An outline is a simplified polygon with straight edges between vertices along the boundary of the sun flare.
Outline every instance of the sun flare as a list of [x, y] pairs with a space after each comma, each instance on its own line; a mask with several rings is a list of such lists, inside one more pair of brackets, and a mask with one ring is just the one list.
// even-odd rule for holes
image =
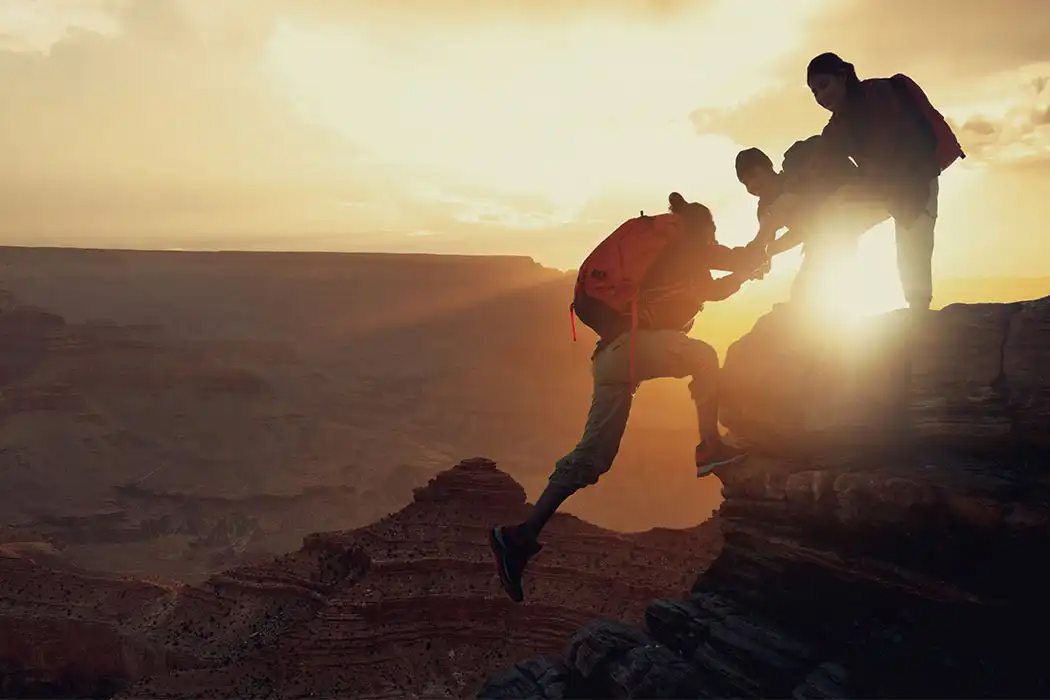
[[861, 238], [854, 254], [843, 253], [830, 264], [816, 273], [814, 311], [824, 318], [841, 322], [847, 325], [868, 317], [901, 308], [906, 305], [900, 286], [896, 263], [896, 251], [892, 221], [887, 221], [874, 227]]

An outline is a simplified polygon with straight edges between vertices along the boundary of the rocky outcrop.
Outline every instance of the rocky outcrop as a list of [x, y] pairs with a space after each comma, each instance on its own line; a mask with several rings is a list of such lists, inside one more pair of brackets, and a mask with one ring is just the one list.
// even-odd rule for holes
[[364, 697], [465, 696], [474, 691], [486, 674], [520, 656], [557, 654], [568, 634], [595, 616], [641, 623], [648, 600], [680, 591], [716, 557], [722, 543], [717, 527], [706, 524], [687, 531], [657, 530], [619, 535], [560, 513], [549, 525], [549, 545], [531, 568], [525, 605], [510, 603], [496, 581], [485, 535], [490, 524], [525, 516], [525, 490], [487, 459], [472, 459], [438, 475], [401, 511], [359, 530], [309, 535], [298, 552], [214, 575], [199, 587], [85, 572], [61, 560], [61, 554], [44, 543], [10, 542], [0, 545], [0, 687], [9, 695], [45, 694], [51, 697], [119, 693], [125, 697], [234, 697], [322, 695]]
[[722, 553], [685, 596], [651, 601], [642, 628], [596, 619], [576, 631], [559, 659], [522, 662], [488, 678], [481, 697], [1044, 697], [1050, 693], [1050, 673], [1041, 657], [1041, 638], [1050, 619], [1045, 598], [1050, 576], [1040, 564], [1050, 539], [1050, 374], [1050, 298], [1015, 304], [954, 305], [915, 321], [902, 312], [875, 319], [863, 330], [824, 329], [780, 306], [762, 320], [726, 354], [723, 379], [723, 423], [753, 452], [748, 464], [719, 473], [725, 499], [718, 516], [726, 540]]

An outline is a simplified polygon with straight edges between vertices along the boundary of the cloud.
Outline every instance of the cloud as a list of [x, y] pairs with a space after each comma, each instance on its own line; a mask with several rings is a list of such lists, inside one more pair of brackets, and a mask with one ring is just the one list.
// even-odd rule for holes
[[[800, 75], [809, 56], [827, 48], [842, 50], [868, 75], [900, 70], [913, 74], [970, 139], [989, 138], [991, 153], [1007, 138], [1004, 116], [980, 106], [957, 110], [974, 81], [952, 78], [1005, 70], [1041, 52], [1041, 9], [1004, 0], [1004, 10], [965, 12], [943, 2], [805, 0], [693, 1], [424, 0], [382, 3], [358, 0], [0, 0], [0, 8], [20, 8], [20, 22], [0, 21], [0, 83], [4, 86], [0, 125], [2, 234], [67, 243], [165, 245], [212, 241], [308, 247], [311, 241], [343, 246], [398, 240], [491, 250], [547, 253], [574, 261], [611, 224], [642, 209], [661, 211], [672, 188], [712, 205], [729, 238], [753, 234], [753, 208], [731, 173], [736, 148], [757, 144], [776, 158], [793, 141], [819, 131], [827, 117], [807, 93]], [[1038, 133], [1047, 111], [1030, 104], [1030, 133]], [[408, 236], [411, 231], [439, 231], [442, 236]], [[1048, 73], [1027, 76], [1033, 88], [1045, 77]]]
[[0, 111], [0, 150], [5, 156], [0, 178], [4, 234], [24, 236], [70, 234], [127, 238], [137, 233], [146, 245], [152, 233], [312, 224], [315, 212], [354, 193], [362, 196], [383, 183], [376, 173], [365, 175], [355, 168], [355, 149], [343, 137], [302, 121], [257, 65], [270, 30], [266, 18], [242, 11], [200, 17], [177, 0], [110, 4], [116, 32], [110, 34], [77, 27], [62, 29], [62, 38], [43, 51], [0, 51], [0, 84], [4, 85], [4, 109]]
[[[481, 29], [470, 24], [443, 26], [441, 32], [412, 25], [400, 28], [396, 42], [359, 26], [336, 24], [325, 29], [286, 20], [271, 41], [270, 65], [311, 118], [347, 135], [386, 167], [394, 166], [447, 186], [482, 186], [490, 198], [535, 197], [556, 210], [555, 220], [568, 210], [579, 217], [589, 201], [620, 199], [619, 211], [633, 211], [653, 200], [661, 207], [670, 189], [688, 190], [710, 202], [739, 192], [737, 182], [727, 177], [737, 145], [721, 134], [698, 139], [687, 118], [698, 103], [713, 107], [728, 105], [768, 87], [765, 75], [781, 54], [792, 49], [805, 18], [819, 10], [823, 0], [783, 3], [724, 1], [688, 4], [671, 21], [638, 22], [617, 8], [582, 16], [565, 11], [574, 21], [551, 26], [494, 19]], [[752, 12], [778, 10], [780, 23], [762, 26], [750, 24]], [[733, 31], [746, 26], [757, 49], [743, 52]], [[541, 220], [525, 211], [512, 218]]]
[[[1018, 0], [1003, 0], [990, 12], [986, 5], [950, 0], [846, 0], [828, 5], [805, 24], [802, 40], [769, 71], [770, 89], [728, 107], [696, 109], [690, 116], [699, 134], [726, 134], [736, 141], [779, 154], [796, 140], [821, 131], [829, 115], [815, 104], [805, 85], [805, 66], [812, 57], [825, 51], [835, 51], [855, 64], [861, 77], [878, 77], [903, 72], [916, 79], [943, 114], [963, 124], [975, 116], [972, 104], [990, 91], [986, 81], [1015, 81], [1027, 68], [1050, 60], [1050, 4]], [[1043, 89], [1047, 77], [1033, 77]], [[978, 121], [970, 129], [984, 128]]]
[[[830, 6], [810, 26], [808, 46], [811, 53], [797, 65], [796, 73], [802, 81], [806, 59], [823, 51], [836, 51], [854, 63], [862, 76], [908, 72], [920, 77], [923, 83], [955, 83], [954, 91], [965, 91], [967, 79], [1008, 70], [1050, 58], [1050, 4], [1028, 0], [998, 0], [993, 4], [963, 0], [850, 0]], [[942, 98], [955, 98], [945, 93]]]
[[51, 0], [30, 2], [26, 0], [0, 0], [0, 50], [29, 51], [46, 52], [50, 47], [70, 34], [80, 31], [111, 33], [116, 29], [113, 15], [111, 11], [114, 0]]
[[714, 0], [619, 0], [613, 3], [603, 0], [500, 0], [477, 2], [473, 0], [401, 0], [395, 3], [378, 3], [367, 0], [257, 0], [265, 3], [270, 10], [288, 17], [317, 20], [323, 22], [365, 22], [371, 24], [466, 25], [504, 21], [519, 23], [545, 24], [589, 17], [622, 19], [645, 22], [668, 22], [697, 9], [712, 4]]
[[775, 163], [779, 162], [781, 154], [795, 141], [819, 133], [827, 122], [828, 113], [816, 104], [806, 91], [790, 87], [780, 87], [764, 93], [733, 107], [721, 109], [700, 108], [690, 113], [690, 121], [698, 134], [724, 134], [735, 142], [749, 147], [754, 146], [763, 149]]
[[1014, 90], [1005, 100], [997, 105], [997, 114], [976, 113], [965, 120], [957, 132], [961, 142], [969, 155], [990, 163], [1000, 163], [1050, 159], [1050, 75], [1038, 75], [1033, 78], [1022, 76], [1016, 77]]
[[[933, 103], [948, 120], [971, 160], [991, 164], [1029, 158], [1049, 157], [1046, 127], [1050, 111], [1050, 48], [1046, 60], [1015, 65], [1003, 71], [986, 71], [961, 83], [938, 82], [901, 63], [873, 75], [884, 77], [901, 71], [916, 78]], [[774, 160], [794, 141], [820, 132], [828, 120], [828, 113], [817, 105], [804, 86], [788, 86], [764, 92], [729, 108], [694, 110], [689, 116], [698, 134], [724, 134], [738, 142], [757, 146], [768, 152]]]
[[[746, 54], [725, 70], [707, 71], [731, 45], [717, 29], [741, 25], [747, 12], [727, 0], [684, 2], [443, 2], [371, 3], [331, 0], [54, 0], [33, 5], [43, 10], [8, 38], [31, 42], [0, 53], [0, 82], [5, 86], [0, 128], [5, 233], [76, 231], [83, 236], [118, 235], [127, 239], [148, 229], [156, 242], [187, 231], [306, 229], [411, 230], [468, 224], [521, 232], [583, 216], [589, 199], [614, 212], [619, 198], [662, 203], [669, 189], [692, 189], [709, 195], [723, 184], [696, 164], [733, 147], [723, 138], [696, 140], [685, 117], [697, 97], [713, 103], [761, 89], [763, 68], [792, 40], [791, 27], [823, 0], [796, 3], [781, 26], [753, 33], [770, 52]], [[338, 204], [350, 200], [366, 203], [353, 209]], [[82, 17], [90, 4], [93, 21]]]

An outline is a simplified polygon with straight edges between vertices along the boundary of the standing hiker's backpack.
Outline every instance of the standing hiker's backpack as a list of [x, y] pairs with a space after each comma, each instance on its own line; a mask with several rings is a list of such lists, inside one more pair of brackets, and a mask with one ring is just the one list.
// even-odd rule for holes
[[941, 113], [933, 107], [923, 90], [914, 81], [904, 74], [896, 74], [890, 79], [905, 103], [915, 109], [934, 144], [937, 162], [942, 172], [958, 159], [965, 159], [965, 155], [951, 127]]
[[[647, 272], [668, 244], [678, 240], [685, 234], [685, 227], [679, 215], [669, 213], [652, 216], [643, 215], [626, 221], [600, 243], [580, 265], [570, 310], [570, 318], [577, 317], [603, 338], [609, 338], [622, 327], [623, 319], [629, 315], [631, 320], [631, 381], [634, 382], [634, 338], [639, 319], [648, 315], [647, 303], [658, 300], [660, 290], [647, 290], [646, 305], [640, 302], [640, 289]], [[572, 338], [576, 339], [574, 319]]]

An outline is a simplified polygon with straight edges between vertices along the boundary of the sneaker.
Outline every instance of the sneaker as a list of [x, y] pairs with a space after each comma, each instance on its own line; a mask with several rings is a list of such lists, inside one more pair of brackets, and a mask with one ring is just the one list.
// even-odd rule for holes
[[708, 476], [715, 468], [741, 463], [748, 457], [748, 452], [723, 442], [711, 444], [702, 443], [696, 446], [695, 459], [697, 470], [697, 477]]
[[536, 540], [525, 540], [518, 535], [516, 529], [511, 527], [499, 526], [492, 529], [489, 534], [489, 542], [493, 553], [500, 582], [510, 598], [515, 602], [521, 602], [524, 597], [521, 579], [528, 560], [543, 548]]

